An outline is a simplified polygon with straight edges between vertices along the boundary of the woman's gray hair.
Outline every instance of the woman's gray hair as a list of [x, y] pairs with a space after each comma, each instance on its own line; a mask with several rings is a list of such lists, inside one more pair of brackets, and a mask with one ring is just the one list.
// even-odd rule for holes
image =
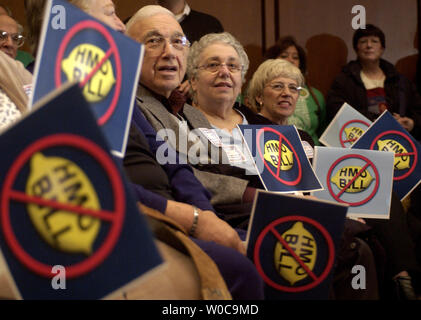
[[130, 34], [130, 30], [133, 25], [138, 21], [145, 18], [160, 14], [167, 14], [174, 18], [175, 18], [175, 15], [169, 10], [159, 5], [147, 5], [138, 10], [130, 19], [126, 24], [126, 34]]
[[250, 80], [249, 85], [247, 91], [247, 95], [249, 102], [251, 108], [256, 112], [260, 112], [261, 107], [256, 98], [263, 96], [263, 91], [266, 85], [271, 81], [276, 78], [281, 77], [288, 78], [296, 81], [298, 86], [304, 86], [304, 78], [300, 70], [296, 66], [289, 62], [285, 60], [281, 59], [268, 59], [260, 65], [253, 75], [252, 79]]
[[239, 41], [233, 36], [227, 32], [223, 32], [221, 33], [211, 33], [204, 36], [198, 41], [195, 41], [193, 45], [191, 46], [187, 60], [187, 70], [186, 72], [189, 80], [196, 78], [197, 73], [197, 69], [199, 62], [199, 58], [202, 52], [210, 45], [217, 43], [221, 43], [232, 46], [236, 51], [239, 57], [242, 68], [241, 75], [243, 84], [245, 81], [245, 76], [249, 67], [249, 60], [247, 55], [243, 47]]

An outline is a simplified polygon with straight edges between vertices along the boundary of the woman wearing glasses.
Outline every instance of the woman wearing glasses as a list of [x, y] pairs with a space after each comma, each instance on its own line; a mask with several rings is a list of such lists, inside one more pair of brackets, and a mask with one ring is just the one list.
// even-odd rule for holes
[[[194, 145], [187, 143], [188, 151], [188, 162], [194, 166], [196, 176], [212, 192], [212, 202], [216, 210], [234, 227], [246, 228], [254, 195], [256, 188], [262, 188], [261, 182], [256, 173], [252, 158], [248, 156], [247, 148], [242, 142], [241, 134], [237, 127], [238, 124], [249, 124], [246, 115], [234, 104], [241, 90], [249, 64], [249, 60], [242, 45], [228, 32], [212, 33], [204, 36], [192, 45], [187, 60], [187, 74], [190, 84], [190, 94], [192, 98], [193, 110], [185, 106], [182, 115], [186, 121], [189, 132], [189, 141], [195, 141]], [[247, 109], [247, 113], [253, 113]]]
[[250, 82], [248, 92], [249, 102], [253, 110], [260, 115], [277, 124], [284, 125], [288, 125], [288, 119], [294, 112], [301, 88], [304, 82], [303, 77], [299, 69], [285, 60], [269, 59], [262, 63], [256, 71]]
[[[191, 48], [187, 63], [187, 73], [190, 81], [193, 106], [201, 111], [212, 128], [221, 140], [223, 148], [229, 156], [230, 163], [240, 168], [253, 170], [252, 158], [242, 162], [247, 157], [241, 145], [242, 137], [236, 125], [243, 124], [248, 124], [247, 116], [238, 107], [234, 105], [243, 85], [249, 64], [248, 58], [242, 46], [231, 34], [225, 32], [205, 35], [199, 42], [195, 42]], [[240, 149], [233, 149], [231, 145], [237, 145]], [[238, 161], [233, 160], [236, 156]]]
[[242, 114], [237, 110], [233, 108], [235, 101], [241, 90], [249, 64], [249, 60], [242, 46], [233, 36], [226, 32], [217, 34], [209, 34], [203, 37], [191, 47], [187, 63], [187, 72], [191, 85], [193, 105], [203, 112], [206, 117], [213, 126], [219, 129], [225, 130], [231, 133], [237, 124], [242, 124], [245, 120]]
[[[296, 108], [294, 112], [288, 120], [289, 123], [294, 125], [310, 134], [316, 145], [320, 145], [318, 137], [326, 127], [326, 109], [325, 100], [321, 92], [315, 88], [309, 85], [307, 77], [305, 79], [305, 83], [300, 91], [300, 98], [298, 99]], [[298, 67], [304, 76], [306, 75], [307, 61], [305, 50], [300, 46], [292, 36], [285, 36], [277, 41], [277, 43], [266, 51], [264, 58], [267, 59], [283, 59], [288, 61]]]
[[[289, 119], [294, 113], [301, 89], [304, 84], [304, 78], [299, 68], [287, 61], [280, 59], [268, 59], [259, 66], [250, 81], [247, 92], [249, 107], [253, 110], [255, 114], [249, 114], [248, 119], [251, 124], [268, 124], [289, 125]], [[314, 142], [311, 136], [305, 131], [297, 129], [308, 157], [312, 157]]]
[[[268, 118], [257, 114], [248, 108], [235, 103], [241, 90], [249, 64], [248, 58], [242, 46], [230, 33], [222, 33], [206, 35], [192, 45], [187, 61], [187, 74], [190, 82], [193, 105], [203, 113], [202, 120], [197, 122], [196, 128], [203, 128], [210, 129], [206, 134], [207, 138], [211, 141], [212, 147], [219, 144], [219, 151], [225, 156], [223, 163], [215, 163], [208, 165], [199, 164], [195, 167], [200, 169], [236, 177], [240, 180], [237, 189], [245, 189], [241, 205], [231, 206], [236, 215], [242, 214], [242, 218], [247, 219], [249, 211], [246, 204], [251, 202], [256, 188], [263, 188], [254, 166], [254, 162], [242, 140], [242, 136], [236, 125], [247, 124], [282, 123], [294, 110], [299, 91], [299, 87], [303, 81], [299, 69], [286, 62], [294, 71], [294, 76], [271, 83], [273, 88], [268, 88], [272, 92], [271, 103], [268, 99], [263, 112]], [[227, 206], [216, 206], [219, 212], [227, 212]], [[274, 74], [268, 81], [278, 78], [278, 74]], [[274, 114], [274, 118], [266, 114], [267, 111]], [[277, 96], [282, 97], [282, 101], [275, 101]], [[231, 219], [231, 215], [226, 214], [225, 219]], [[284, 60], [279, 64], [284, 65]], [[275, 111], [275, 105], [279, 110]], [[307, 134], [308, 140], [312, 140]]]

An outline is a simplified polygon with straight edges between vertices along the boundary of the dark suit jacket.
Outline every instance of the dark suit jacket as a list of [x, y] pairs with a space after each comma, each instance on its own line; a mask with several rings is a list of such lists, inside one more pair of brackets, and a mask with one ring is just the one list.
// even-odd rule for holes
[[180, 24], [189, 41], [193, 44], [194, 41], [198, 41], [203, 35], [210, 33], [219, 33], [224, 31], [223, 27], [219, 20], [212, 16], [211, 15], [193, 10], [191, 10], [190, 14], [182, 20]]

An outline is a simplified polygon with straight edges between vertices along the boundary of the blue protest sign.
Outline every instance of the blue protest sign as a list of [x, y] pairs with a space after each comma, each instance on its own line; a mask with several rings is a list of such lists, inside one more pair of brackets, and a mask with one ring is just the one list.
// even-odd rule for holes
[[372, 122], [348, 104], [344, 103], [331, 122], [320, 137], [319, 141], [325, 145], [331, 147], [336, 147], [349, 148], [370, 126]]
[[391, 199], [393, 173], [393, 154], [367, 150], [360, 150], [345, 148], [338, 148], [316, 147], [313, 162], [314, 169], [317, 175], [323, 184], [324, 190], [313, 192], [312, 195], [320, 199], [332, 201], [349, 205], [348, 214], [349, 217], [357, 217], [383, 219], [388, 219], [389, 215]]
[[280, 299], [327, 299], [334, 269], [335, 258], [347, 211], [347, 205], [339, 205], [331, 202], [314, 200], [303, 197], [298, 197], [271, 192], [259, 191], [256, 196], [252, 212], [247, 238], [247, 255], [254, 263], [259, 273], [265, 282], [265, 298], [269, 300]]
[[143, 55], [143, 46], [114, 30], [65, 1], [59, 0], [53, 0], [46, 3], [46, 9], [35, 69], [35, 83], [32, 103], [36, 103], [40, 98], [69, 81], [77, 81], [83, 89], [84, 98], [90, 103], [99, 125], [103, 130], [113, 153], [117, 156], [124, 157], [132, 111]]
[[421, 181], [421, 166], [419, 158], [421, 150], [421, 144], [416, 140], [412, 136], [408, 131], [403, 128], [390, 112], [385, 111], [359, 139], [352, 148], [359, 149], [364, 149], [384, 151], [394, 153], [393, 179], [393, 189], [397, 194], [401, 200], [407, 197], [416, 187]]
[[321, 185], [313, 171], [309, 161], [307, 157], [295, 126], [265, 125], [239, 125], [243, 137], [247, 144], [248, 149], [255, 161], [260, 178], [266, 190], [270, 191], [289, 192], [317, 190], [321, 188]]
[[[109, 148], [92, 112], [78, 87], [74, 84], [61, 87], [43, 99], [35, 106], [33, 111], [0, 136], [0, 151], [9, 156], [0, 158], [0, 207], [0, 249], [14, 283], [17, 296], [24, 299], [96, 299], [105, 297], [134, 283], [163, 262], [154, 243], [152, 234], [138, 209], [121, 169], [109, 152]], [[52, 286], [56, 266], [62, 267], [65, 272], [65, 290], [60, 290]]]

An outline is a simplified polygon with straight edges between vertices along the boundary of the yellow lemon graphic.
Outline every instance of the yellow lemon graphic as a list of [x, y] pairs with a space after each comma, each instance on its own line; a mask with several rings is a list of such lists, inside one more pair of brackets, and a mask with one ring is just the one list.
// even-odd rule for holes
[[[279, 141], [275, 140], [269, 140], [265, 143], [264, 150], [264, 159], [270, 163], [277, 168], [279, 163]], [[293, 154], [289, 148], [285, 144], [281, 144], [281, 159], [280, 170], [285, 171], [290, 170], [294, 163], [293, 158]]]
[[[309, 231], [305, 229], [302, 222], [296, 222], [291, 228], [283, 233], [282, 238], [287, 242], [289, 246], [306, 266], [312, 271], [315, 265], [317, 257], [317, 245], [313, 236]], [[304, 268], [296, 261], [286, 248], [285, 249], [279, 241], [274, 248], [274, 261], [276, 269], [280, 275], [292, 285], [301, 280], [305, 279], [308, 275]]]
[[[26, 185], [26, 194], [33, 196], [40, 197], [46, 200], [52, 200], [61, 203], [96, 210], [100, 209], [100, 204], [96, 193], [91, 183], [83, 171], [74, 163], [66, 159], [58, 157], [47, 157], [40, 153], [35, 153], [32, 157], [30, 163], [30, 175]], [[92, 251], [92, 246], [98, 234], [101, 223], [99, 219], [93, 217], [35, 204], [28, 204], [27, 208], [31, 220], [36, 229], [45, 241], [53, 247], [64, 252], [75, 253], [84, 253], [89, 256]]]
[[[331, 182], [333, 182], [336, 186], [342, 190], [357, 174], [358, 172], [362, 170], [362, 167], [356, 166], [346, 166], [336, 172], [336, 174], [331, 178]], [[344, 192], [352, 193], [361, 192], [368, 188], [371, 183], [374, 179], [367, 170], [364, 170], [352, 183]]]
[[364, 130], [358, 127], [350, 127], [344, 129], [347, 139], [347, 140], [351, 140], [349, 142], [353, 143], [356, 140], [365, 132]]
[[[81, 44], [74, 48], [66, 59], [62, 60], [62, 70], [70, 81], [82, 81], [86, 78], [102, 59], [105, 55], [103, 50], [91, 44]], [[114, 72], [109, 58], [95, 73], [89, 81], [85, 84], [83, 91], [84, 96], [88, 101], [93, 103], [101, 101], [107, 97], [115, 82]]]
[[[382, 151], [394, 152], [396, 154], [404, 154], [408, 153], [406, 149], [399, 143], [397, 141], [390, 139], [386, 139], [388, 140], [378, 140], [377, 143], [379, 150]], [[408, 155], [402, 155], [400, 156], [395, 156], [394, 162], [394, 166], [395, 170], [402, 170], [410, 168], [410, 156]]]

